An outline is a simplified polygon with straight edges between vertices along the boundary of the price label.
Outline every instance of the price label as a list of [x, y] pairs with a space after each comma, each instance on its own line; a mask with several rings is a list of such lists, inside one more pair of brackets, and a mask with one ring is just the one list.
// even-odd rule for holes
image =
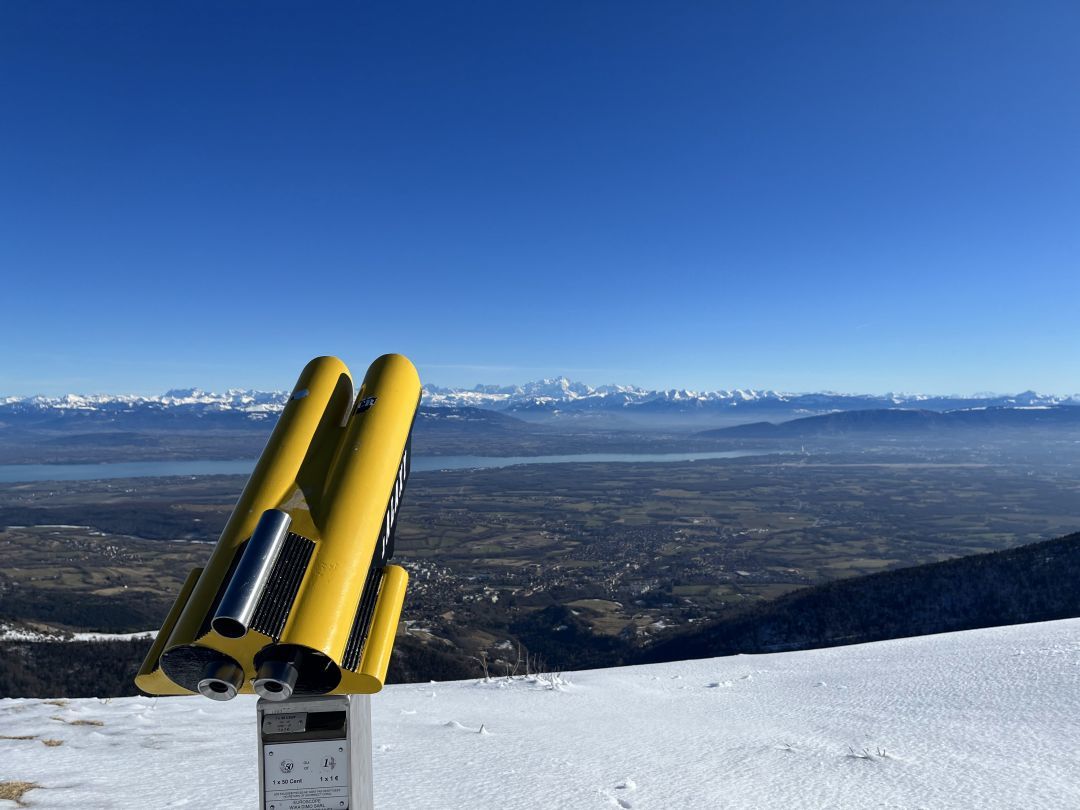
[[349, 806], [349, 779], [348, 756], [345, 740], [332, 740], [266, 745], [263, 750], [264, 803], [267, 810], [346, 810]]
[[265, 714], [263, 720], [263, 734], [299, 733], [305, 731], [307, 714], [303, 712], [285, 713]]

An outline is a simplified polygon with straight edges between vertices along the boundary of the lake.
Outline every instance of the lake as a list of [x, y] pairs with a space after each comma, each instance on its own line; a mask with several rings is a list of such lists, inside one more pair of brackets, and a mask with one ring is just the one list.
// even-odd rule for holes
[[[154, 461], [93, 464], [50, 465], [46, 464], [0, 465], [0, 483], [18, 483], [42, 481], [66, 481], [148, 477], [225, 475], [249, 475], [254, 465], [254, 460], [232, 461]], [[502, 457], [468, 456], [419, 457], [412, 460], [412, 472], [472, 469], [490, 469], [529, 464], [592, 463], [666, 463], [769, 455], [761, 450], [640, 454], [604, 453]]]

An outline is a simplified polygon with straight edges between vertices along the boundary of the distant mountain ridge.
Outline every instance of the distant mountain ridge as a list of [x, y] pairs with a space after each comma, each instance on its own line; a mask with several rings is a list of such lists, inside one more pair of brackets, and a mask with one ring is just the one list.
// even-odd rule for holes
[[193, 413], [247, 413], [253, 420], [260, 421], [281, 411], [290, 394], [282, 391], [269, 392], [241, 389], [230, 389], [221, 394], [194, 389], [172, 389], [159, 396], [97, 394], [93, 395], [66, 394], [62, 396], [0, 397], [0, 421], [4, 415], [23, 415], [55, 413], [95, 412], [101, 414], [130, 414], [138, 412], [155, 412], [171, 411]]
[[464, 405], [523, 413], [534, 411], [649, 410], [753, 410], [819, 413], [835, 410], [853, 410], [913, 407], [936, 411], [978, 407], [1023, 407], [1080, 404], [1080, 394], [1065, 396], [1040, 394], [1031, 390], [1016, 394], [990, 394], [971, 396], [888, 393], [881, 395], [828, 392], [793, 393], [764, 389], [721, 389], [710, 391], [683, 389], [652, 390], [628, 385], [604, 385], [596, 388], [562, 377], [513, 386], [477, 386], [471, 389], [430, 386], [425, 389], [425, 404], [435, 407], [445, 404]]
[[[754, 389], [695, 391], [687, 389], [652, 390], [628, 385], [591, 386], [560, 377], [511, 386], [479, 385], [472, 388], [425, 387], [423, 405], [433, 408], [457, 408], [468, 407], [507, 412], [528, 419], [559, 415], [616, 413], [641, 415], [717, 413], [726, 415], [759, 413], [792, 417], [816, 415], [837, 411], [913, 409], [936, 412], [981, 408], [1020, 408], [1080, 405], [1080, 394], [1065, 396], [1040, 394], [1033, 391], [1005, 395], [991, 394], [973, 396], [906, 394], [847, 394], [832, 392], [792, 393]], [[79, 395], [20, 397], [0, 397], [0, 422], [5, 415], [89, 412], [124, 414], [171, 411], [194, 416], [225, 413], [244, 414], [250, 421], [261, 421], [283, 409], [289, 392], [230, 389], [220, 394], [193, 388], [171, 390], [159, 396], [119, 395]]]
[[977, 407], [943, 411], [920, 409], [871, 409], [846, 411], [806, 417], [778, 423], [756, 422], [700, 432], [702, 436], [717, 438], [750, 438], [803, 439], [834, 436], [875, 434], [886, 435], [906, 435], [959, 430], [1075, 426], [1080, 427], [1080, 407], [1074, 404]]

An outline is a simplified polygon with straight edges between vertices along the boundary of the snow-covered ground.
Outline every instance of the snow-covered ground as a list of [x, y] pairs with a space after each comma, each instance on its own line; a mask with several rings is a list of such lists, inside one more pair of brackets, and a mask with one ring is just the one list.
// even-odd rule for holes
[[[393, 686], [373, 698], [376, 807], [435, 810], [512, 810], [516, 808], [973, 808], [1080, 808], [1080, 619], [803, 652], [735, 657], [567, 674], [565, 686], [526, 680]], [[29, 808], [251, 808], [256, 806], [255, 709], [249, 698], [218, 705], [202, 698], [133, 699], [56, 701], [0, 700], [0, 735], [35, 739], [0, 739], [0, 780], [25, 780], [41, 784], [22, 799]]]

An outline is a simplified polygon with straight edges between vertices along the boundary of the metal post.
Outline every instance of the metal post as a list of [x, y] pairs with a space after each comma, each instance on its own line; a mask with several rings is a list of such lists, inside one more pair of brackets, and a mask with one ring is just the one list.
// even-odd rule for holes
[[351, 764], [352, 780], [352, 806], [356, 810], [373, 810], [373, 785], [371, 696], [367, 694], [349, 695], [349, 741], [352, 754]]
[[257, 705], [259, 757], [260, 810], [373, 810], [371, 713], [369, 695], [305, 696], [284, 701], [259, 700]]

